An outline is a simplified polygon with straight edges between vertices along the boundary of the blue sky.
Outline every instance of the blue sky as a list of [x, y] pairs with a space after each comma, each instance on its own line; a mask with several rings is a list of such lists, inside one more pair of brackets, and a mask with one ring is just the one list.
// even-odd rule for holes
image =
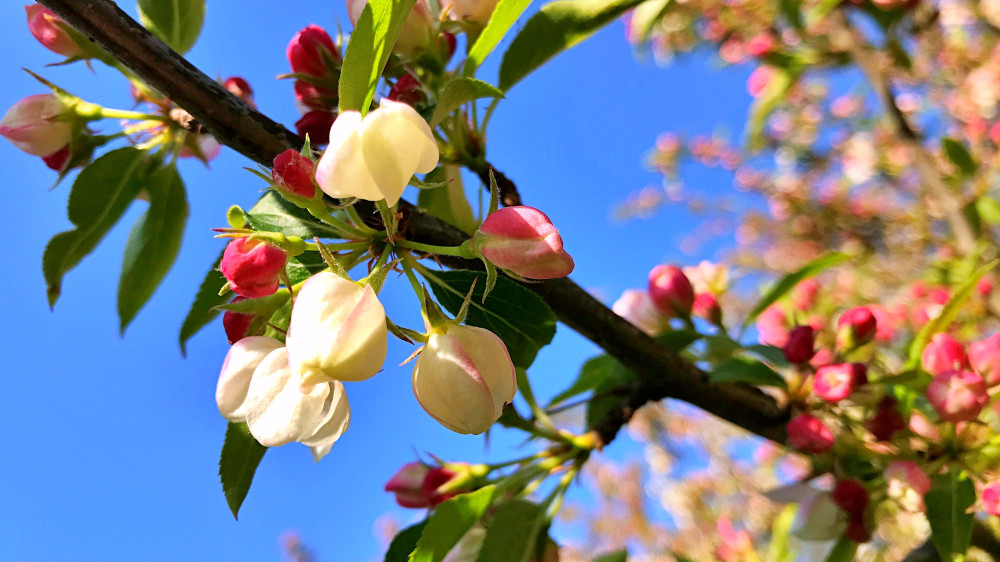
[[[352, 408], [352, 426], [324, 460], [314, 465], [306, 447], [291, 445], [267, 452], [237, 523], [229, 513], [218, 482], [217, 461], [226, 425], [213, 401], [216, 378], [228, 346], [218, 321], [190, 341], [186, 360], [177, 347], [177, 331], [203, 275], [223, 245], [208, 230], [225, 224], [225, 211], [231, 204], [252, 205], [262, 185], [243, 169], [249, 161], [228, 149], [206, 169], [195, 161], [181, 165], [192, 210], [180, 257], [163, 285], [121, 339], [115, 309], [116, 287], [128, 228], [145, 209], [138, 202], [91, 256], [67, 275], [59, 303], [49, 312], [40, 267], [43, 248], [53, 235], [70, 227], [65, 211], [70, 181], [49, 192], [55, 175], [38, 160], [0, 140], [0, 162], [7, 201], [3, 304], [7, 326], [2, 344], [4, 392], [0, 398], [0, 506], [0, 560], [273, 560], [281, 557], [277, 538], [288, 529], [297, 531], [321, 560], [370, 560], [382, 556], [373, 523], [383, 513], [395, 514], [406, 524], [422, 514], [397, 508], [382, 486], [398, 467], [426, 450], [447, 459], [474, 461], [514, 457], [520, 436], [497, 432], [486, 452], [481, 438], [452, 434], [424, 414], [411, 394], [410, 367], [396, 367], [412, 350], [392, 343], [385, 370], [371, 380], [346, 386]], [[637, 61], [618, 21], [514, 87], [493, 116], [488, 139], [488, 159], [518, 183], [525, 203], [543, 209], [560, 229], [577, 266], [573, 279], [613, 301], [624, 288], [643, 285], [647, 271], [662, 260], [689, 263], [714, 255], [684, 256], [677, 247], [698, 222], [679, 207], [664, 208], [652, 219], [613, 224], [609, 213], [629, 192], [660, 180], [641, 163], [658, 133], [667, 130], [709, 134], [719, 123], [738, 135], [749, 100], [744, 87], [749, 68], [718, 69], [703, 55], [688, 57], [665, 69]], [[273, 80], [288, 69], [283, 51], [290, 36], [311, 22], [335, 31], [338, 19], [349, 28], [342, 3], [300, 2], [248, 4], [217, 0], [209, 3], [204, 32], [188, 58], [210, 76], [240, 75], [251, 81], [260, 110], [290, 127], [297, 118], [290, 82]], [[103, 65], [43, 68], [59, 59], [30, 38], [19, 3], [4, 3], [0, 15], [0, 109], [44, 88], [19, 68], [29, 68], [87, 100], [110, 107], [130, 108], [126, 81]], [[554, 344], [543, 351], [531, 371], [538, 394], [549, 397], [570, 383], [583, 361], [597, 349], [561, 325]], [[389, 314], [417, 326], [417, 306], [404, 279], [390, 280], [382, 297]], [[704, 192], [721, 193], [732, 189], [724, 176], [693, 171], [686, 181]], [[623, 439], [605, 451], [616, 458], [636, 454]], [[481, 79], [495, 80], [498, 58], [479, 71]]]

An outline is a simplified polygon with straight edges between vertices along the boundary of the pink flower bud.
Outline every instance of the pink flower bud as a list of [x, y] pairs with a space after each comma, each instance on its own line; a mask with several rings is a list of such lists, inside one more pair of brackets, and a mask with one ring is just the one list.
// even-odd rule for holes
[[681, 269], [673, 265], [660, 264], [652, 269], [648, 277], [648, 292], [654, 303], [660, 310], [683, 317], [690, 316], [695, 297], [692, 285]]
[[[258, 334], [249, 334], [249, 329], [255, 318], [252, 314], [242, 313], [229, 310], [225, 310], [223, 317], [223, 326], [229, 342], [232, 345], [250, 335], [260, 335]], [[247, 299], [241, 296], [236, 296], [230, 303], [236, 303]]]
[[984, 510], [988, 513], [995, 516], [1000, 516], [1000, 482], [992, 482], [984, 487], [981, 494], [981, 497]]
[[224, 87], [229, 91], [252, 107], [256, 107], [253, 97], [253, 90], [247, 81], [243, 77], [235, 76], [226, 79], [223, 83]]
[[315, 187], [313, 183], [314, 165], [311, 160], [293, 149], [288, 149], [274, 158], [272, 173], [272, 181], [292, 195], [311, 200], [315, 194]]
[[441, 0], [441, 8], [442, 12], [447, 11], [449, 19], [455, 21], [476, 22], [481, 25], [485, 25], [491, 16], [499, 0]]
[[967, 364], [967, 358], [963, 346], [946, 333], [936, 333], [923, 350], [921, 357], [921, 361], [923, 369], [933, 375], [937, 375], [947, 371], [965, 368]]
[[886, 469], [884, 476], [887, 484], [887, 495], [898, 502], [905, 510], [912, 512], [921, 512], [925, 509], [923, 497], [931, 488], [931, 483], [929, 478], [917, 464], [911, 461], [898, 460], [890, 463]]
[[273, 294], [279, 287], [279, 274], [285, 266], [287, 259], [285, 251], [278, 247], [263, 241], [244, 237], [233, 239], [225, 249], [219, 269], [228, 281], [232, 290], [239, 295], [250, 298], [256, 298]]
[[868, 505], [869, 501], [869, 496], [867, 491], [858, 481], [847, 479], [837, 481], [831, 494], [831, 498], [835, 504], [848, 514], [853, 519], [860, 519]]
[[788, 339], [783, 347], [783, 351], [786, 358], [791, 364], [803, 364], [808, 362], [815, 354], [814, 344], [815, 338], [815, 332], [812, 326], [798, 326], [791, 330]]
[[989, 401], [986, 384], [982, 377], [970, 371], [950, 370], [936, 375], [926, 389], [926, 396], [943, 421], [954, 422], [970, 421], [976, 418]]
[[324, 55], [333, 61], [340, 61], [340, 54], [332, 39], [324, 29], [315, 25], [310, 25], [297, 33], [291, 40], [286, 49], [286, 55], [292, 69], [293, 73], [304, 74], [319, 78], [323, 78], [332, 74], [324, 59]]
[[755, 36], [748, 40], [745, 47], [748, 54], [757, 57], [759, 57], [771, 51], [774, 46], [774, 40], [770, 34], [762, 33]]
[[42, 156], [42, 159], [46, 166], [55, 171], [62, 172], [66, 167], [70, 160], [72, 154], [69, 146], [68, 145], [55, 152], [46, 156]]
[[987, 386], [992, 387], [1000, 384], [1000, 331], [986, 339], [970, 344], [968, 359], [973, 369], [984, 378]]
[[530, 279], [551, 279], [564, 277], [570, 274], [574, 267], [574, 260], [563, 248], [563, 240], [549, 218], [540, 210], [526, 206], [503, 207], [488, 216], [474, 236], [473, 243], [477, 251], [496, 266]]
[[755, 69], [751, 74], [747, 82], [747, 92], [753, 97], [758, 97], [769, 84], [776, 72], [774, 67], [764, 65]]
[[418, 402], [430, 416], [452, 431], [465, 434], [482, 434], [500, 417], [504, 405], [513, 400], [516, 393], [516, 380], [515, 371], [505, 345], [500, 338], [486, 329], [464, 325], [452, 326], [444, 333], [432, 333], [417, 361], [412, 375], [412, 386]]
[[327, 111], [309, 111], [300, 118], [295, 124], [296, 131], [300, 137], [304, 138], [308, 135], [311, 143], [314, 145], [321, 145], [329, 143], [331, 125], [332, 126], [337, 115]]
[[792, 303], [795, 309], [801, 311], [807, 311], [815, 305], [819, 289], [819, 284], [817, 280], [813, 279], [807, 279], [798, 284], [793, 292]]
[[877, 321], [871, 310], [867, 307], [855, 307], [842, 314], [838, 320], [837, 343], [841, 349], [849, 350], [867, 344], [874, 339], [877, 332]]
[[820, 454], [830, 450], [834, 443], [834, 438], [832, 433], [821, 420], [809, 414], [804, 413], [796, 416], [788, 423], [787, 428], [789, 444], [795, 449], [805, 453], [814, 454]]
[[834, 403], [841, 401], [852, 393], [857, 387], [867, 383], [867, 369], [865, 365], [860, 363], [844, 363], [835, 365], [828, 365], [818, 368], [814, 377], [813, 390], [816, 395], [829, 402]]
[[322, 110], [326, 112], [336, 109], [338, 102], [338, 91], [312, 84], [303, 80], [296, 80], [294, 84], [294, 94], [299, 105], [311, 110]]
[[430, 503], [423, 491], [424, 482], [430, 468], [420, 462], [411, 462], [403, 466], [385, 485], [385, 491], [394, 493], [397, 504], [402, 507], [413, 508], [429, 507]]
[[789, 330], [788, 319], [784, 312], [776, 305], [772, 305], [763, 311], [758, 317], [756, 321], [756, 326], [759, 336], [760, 343], [779, 347], [783, 347], [787, 341], [789, 336]]
[[666, 319], [653, 304], [646, 291], [634, 289], [626, 289], [612, 307], [614, 312], [648, 334], [655, 335], [662, 331]]
[[62, 26], [67, 25], [49, 9], [38, 4], [33, 4], [25, 7], [29, 32], [45, 47], [51, 51], [69, 57], [75, 57], [83, 54], [84, 50]]
[[885, 396], [879, 403], [877, 407], [876, 412], [865, 424], [878, 441], [889, 441], [895, 433], [906, 428], [907, 424], [900, 413], [897, 408], [897, 401], [889, 396]]
[[71, 142], [72, 129], [69, 123], [61, 121], [59, 117], [67, 111], [63, 102], [54, 94], [39, 94], [26, 97], [15, 103], [0, 120], [0, 134], [24, 152], [38, 156], [47, 157], [61, 150]]
[[430, 506], [435, 506], [455, 496], [456, 492], [439, 492], [440, 488], [454, 479], [459, 474], [444, 467], [432, 467], [428, 472], [422, 484], [422, 492], [427, 499]]
[[721, 325], [722, 321], [722, 310], [715, 296], [710, 293], [705, 292], [696, 294], [692, 309], [692, 315], [702, 318], [715, 325]]

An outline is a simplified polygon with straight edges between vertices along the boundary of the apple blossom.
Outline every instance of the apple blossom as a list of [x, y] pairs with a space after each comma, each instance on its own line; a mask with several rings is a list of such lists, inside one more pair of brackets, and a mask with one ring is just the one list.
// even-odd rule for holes
[[874, 340], [877, 330], [877, 319], [868, 307], [856, 307], [845, 311], [837, 321], [837, 344], [842, 349], [852, 349], [866, 344]]
[[38, 94], [23, 98], [14, 104], [0, 120], [0, 135], [6, 138], [18, 148], [29, 154], [45, 157], [52, 155], [65, 147], [70, 143], [72, 135], [72, 126], [60, 118], [69, 111], [61, 99], [54, 94]]
[[1000, 384], [1000, 332], [999, 332], [983, 340], [972, 343], [969, 347], [968, 359], [972, 367], [978, 374], [982, 376], [988, 386], [992, 387]]
[[363, 119], [358, 111], [346, 111], [339, 115], [330, 130], [329, 145], [319, 161], [316, 172], [317, 183], [326, 194], [336, 198], [354, 197], [371, 201], [385, 200], [388, 206], [395, 205], [414, 173], [428, 173], [436, 167], [439, 157], [438, 146], [426, 121], [410, 106], [404, 103], [383, 99], [379, 108], [369, 112]]
[[954, 422], [970, 421], [976, 418], [989, 401], [986, 383], [979, 375], [969, 371], [949, 370], [935, 376], [926, 389], [926, 396], [943, 421]]
[[282, 343], [274, 338], [259, 336], [253, 336], [241, 339], [232, 346], [226, 356], [217, 385], [216, 394], [216, 399], [219, 410], [223, 417], [232, 421], [243, 421], [245, 417], [244, 404], [253, 373], [266, 356], [275, 350], [284, 347]]
[[984, 487], [981, 494], [982, 504], [985, 512], [995, 516], [1000, 516], [1000, 482], [991, 482]]
[[860, 363], [844, 363], [833, 365], [826, 365], [818, 368], [814, 376], [813, 391], [816, 395], [828, 402], [835, 403], [845, 399], [858, 387], [867, 383], [867, 369], [865, 365]]
[[280, 283], [279, 276], [287, 261], [287, 254], [283, 249], [265, 241], [248, 237], [235, 238], [228, 244], [223, 254], [219, 269], [228, 281], [231, 289], [239, 295], [250, 298], [257, 298], [272, 294], [277, 290]]
[[385, 311], [371, 286], [361, 287], [349, 280], [325, 270], [309, 278], [300, 288], [293, 307], [286, 341], [290, 364], [293, 370], [301, 375], [303, 387], [325, 381], [363, 381], [373, 376], [381, 369], [387, 355], [387, 335]]
[[486, 24], [490, 18], [499, 0], [441, 0], [441, 10], [448, 14], [449, 19], [456, 21], [476, 22], [482, 25]]
[[313, 162], [293, 149], [287, 149], [274, 158], [272, 172], [272, 179], [282, 190], [295, 196], [311, 200], [315, 194], [315, 187], [313, 182], [314, 166]]
[[676, 266], [661, 264], [651, 270], [648, 277], [648, 290], [654, 304], [662, 311], [676, 314], [682, 317], [689, 317], [695, 298], [692, 285], [681, 269]]
[[884, 475], [887, 485], [887, 495], [898, 502], [903, 509], [913, 512], [923, 512], [925, 508], [923, 496], [931, 489], [931, 482], [929, 478], [917, 464], [911, 461], [898, 460], [890, 463], [886, 469]]
[[967, 358], [962, 345], [949, 335], [945, 333], [936, 333], [923, 350], [921, 357], [922, 368], [933, 375], [937, 375], [947, 371], [963, 368], [967, 363]]
[[867, 491], [858, 481], [847, 479], [837, 481], [831, 494], [831, 498], [834, 503], [849, 515], [850, 519], [856, 519], [862, 516], [869, 503], [869, 496]]
[[645, 290], [631, 289], [626, 289], [612, 307], [614, 312], [627, 320], [632, 324], [650, 335], [655, 335], [662, 330], [665, 319], [652, 302]]
[[307, 385], [302, 384], [302, 377], [289, 365], [287, 348], [280, 347], [267, 355], [256, 368], [250, 381], [244, 406], [245, 419], [250, 432], [259, 443], [267, 447], [278, 446], [297, 441], [310, 447], [316, 460], [322, 458], [348, 427], [350, 420], [350, 409], [342, 383], [336, 381]]
[[85, 50], [71, 35], [63, 26], [66, 25], [63, 20], [47, 8], [39, 4], [33, 4], [25, 7], [28, 29], [32, 36], [36, 39], [46, 48], [53, 52], [69, 57], [76, 57], [84, 54]]
[[787, 425], [788, 442], [796, 450], [810, 454], [820, 454], [828, 451], [833, 447], [834, 438], [832, 433], [821, 420], [807, 413], [802, 413], [791, 419]]
[[550, 219], [540, 210], [526, 206], [512, 206], [498, 209], [487, 217], [473, 238], [474, 250], [498, 267], [510, 271], [519, 276], [531, 279], [549, 279], [565, 277], [571, 273], [574, 267], [574, 260], [563, 248], [562, 238]]
[[417, 400], [429, 415], [452, 431], [465, 434], [480, 434], [487, 430], [500, 416], [505, 404], [512, 401], [517, 390], [515, 370], [503, 341], [489, 330], [472, 326], [459, 325], [449, 327], [445, 333], [435, 332], [431, 334], [425, 347], [417, 360], [412, 377], [412, 384]]

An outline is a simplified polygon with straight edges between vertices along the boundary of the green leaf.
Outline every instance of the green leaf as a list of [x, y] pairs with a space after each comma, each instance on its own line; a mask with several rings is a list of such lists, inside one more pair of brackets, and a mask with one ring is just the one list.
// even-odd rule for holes
[[931, 489], [925, 494], [926, 513], [931, 529], [931, 540], [943, 560], [953, 560], [952, 554], [965, 554], [970, 544], [974, 514], [967, 511], [976, 501], [975, 488], [971, 480], [961, 470], [951, 469], [948, 473], [935, 475], [932, 479]]
[[440, 562], [462, 537], [485, 513], [494, 499], [495, 487], [491, 485], [469, 493], [461, 494], [440, 504], [429, 518], [414, 551], [410, 555], [409, 562]]
[[655, 337], [656, 341], [675, 353], [679, 353], [695, 342], [703, 338], [703, 335], [694, 330], [673, 330], [661, 333]]
[[511, 500], [500, 505], [493, 516], [490, 523], [476, 562], [531, 562], [535, 553], [535, 545], [542, 527], [546, 520], [545, 510], [542, 506], [523, 500]]
[[194, 45], [200, 34], [203, 25], [205, 13], [205, 0], [137, 0], [139, 17], [142, 24], [171, 48], [180, 54], [185, 54]]
[[246, 424], [229, 422], [227, 429], [219, 463], [219, 473], [225, 497], [234, 517], [238, 519], [238, 512], [250, 488], [254, 474], [267, 449], [258, 443], [254, 437], [250, 434]]
[[486, 286], [486, 273], [466, 270], [435, 272], [427, 276], [434, 294], [440, 303], [452, 314], [457, 314], [473, 283], [476, 283], [466, 320], [467, 324], [488, 329], [504, 340], [515, 367], [528, 368], [534, 360], [539, 350], [551, 341], [555, 333], [557, 319], [545, 302], [534, 293], [506, 277], [500, 277], [486, 302], [482, 303], [482, 296]]
[[968, 150], [963, 144], [952, 138], [946, 137], [941, 140], [941, 145], [944, 152], [964, 176], [969, 177], [974, 176], [978, 168], [977, 164]]
[[637, 6], [632, 12], [630, 26], [630, 31], [633, 39], [639, 43], [643, 43], [647, 41], [655, 25], [663, 18], [670, 6], [673, 0], [646, 0]]
[[973, 292], [979, 280], [987, 273], [996, 267], [1000, 260], [995, 260], [980, 268], [958, 287], [952, 296], [942, 309], [939, 315], [925, 325], [915, 337], [910, 347], [908, 360], [903, 370], [913, 369], [920, 365], [922, 352], [934, 334], [946, 330], [958, 314], [961, 307]]
[[761, 344], [759, 345], [751, 345], [744, 348], [744, 351], [758, 356], [773, 365], [780, 366], [788, 366], [789, 364], [782, 349], [774, 346]]
[[304, 239], [310, 239], [314, 237], [327, 238], [339, 238], [338, 232], [326, 224], [321, 222], [306, 211], [289, 202], [273, 191], [267, 191], [247, 213], [248, 222], [254, 230], [279, 232], [288, 236], [298, 236]]
[[811, 27], [816, 24], [819, 20], [823, 19], [827, 14], [842, 2], [842, 0], [820, 0], [812, 9], [807, 12], [806, 17], [807, 27]]
[[68, 215], [75, 228], [58, 234], [51, 239], [44, 252], [42, 262], [49, 304], [53, 307], [60, 294], [63, 275], [78, 264], [80, 260], [92, 251], [122, 215], [144, 186], [147, 178], [147, 163], [144, 151], [131, 147], [125, 147], [106, 153], [81, 171], [74, 182], [69, 198]]
[[837, 541], [825, 559], [825, 562], [852, 562], [859, 544], [842, 535]]
[[608, 553], [593, 558], [592, 562], [627, 562], [628, 555], [627, 548], [622, 550]]
[[293, 285], [306, 280], [314, 274], [324, 270], [328, 267], [319, 252], [308, 251], [295, 257], [289, 258], [286, 266], [289, 276], [289, 280]]
[[434, 128], [455, 110], [467, 102], [482, 98], [504, 98], [503, 92], [488, 83], [472, 78], [464, 77], [450, 80], [443, 87], [439, 95], [437, 106], [430, 121], [430, 127]]
[[439, 178], [447, 184], [443, 188], [430, 190], [422, 190], [418, 192], [418, 205], [426, 211], [448, 223], [461, 229], [465, 232], [470, 234], [475, 231], [477, 224], [466, 196], [459, 167], [451, 165], [444, 165], [432, 172], [434, 179]]
[[762, 148], [764, 126], [768, 117], [783, 100], [788, 92], [794, 84], [798, 75], [787, 68], [771, 66], [775, 69], [768, 83], [755, 99], [750, 109], [748, 121], [746, 128], [747, 134], [747, 141], [750, 147], [756, 150]]
[[715, 367], [709, 374], [709, 381], [713, 383], [730, 382], [743, 382], [760, 386], [773, 386], [783, 388], [787, 387], [786, 382], [779, 374], [762, 362], [748, 357], [734, 357]]
[[118, 310], [122, 335], [134, 317], [152, 295], [172, 266], [180, 249], [188, 212], [185, 188], [175, 166], [171, 165], [157, 170], [151, 174], [146, 189], [149, 196], [149, 207], [146, 213], [137, 220], [131, 231], [125, 250], [118, 290]]
[[218, 269], [222, 258], [222, 252], [215, 261], [203, 280], [180, 330], [179, 339], [182, 355], [186, 355], [186, 344], [188, 340], [214, 319], [219, 312], [215, 307], [225, 304], [230, 298], [226, 295], [219, 296], [218, 292], [227, 281]]
[[384, 562], [407, 562], [427, 524], [426, 519], [403, 530], [394, 537], [385, 555]]
[[486, 26], [473, 45], [469, 52], [463, 72], [463, 76], [472, 76], [485, 59], [496, 47], [531, 2], [531, 0], [500, 0]]
[[643, 0], [558, 0], [544, 6], [530, 18], [515, 38], [504, 55], [499, 71], [499, 88], [506, 92], [516, 83], [560, 52], [570, 48], [588, 38], [600, 28], [614, 20], [630, 8], [640, 4]]
[[364, 115], [368, 109], [390, 53], [405, 20], [416, 0], [369, 0], [351, 36], [345, 52], [339, 84], [339, 112], [354, 110], [359, 111]]
[[829, 268], [848, 260], [849, 256], [840, 253], [832, 252], [820, 256], [793, 273], [787, 275], [780, 280], [766, 293], [753, 309], [743, 324], [744, 329], [755, 320], [763, 311], [776, 302], [794, 288], [797, 284], [806, 279], [814, 276]]
[[1000, 225], [1000, 202], [993, 198], [988, 196], [979, 197], [975, 202], [975, 208], [981, 219], [992, 225]]
[[599, 355], [588, 360], [584, 363], [577, 378], [571, 386], [554, 397], [551, 402], [552, 405], [558, 404], [568, 399], [592, 390], [606, 383], [612, 386], [619, 386], [636, 377], [635, 374], [613, 357], [606, 355]]

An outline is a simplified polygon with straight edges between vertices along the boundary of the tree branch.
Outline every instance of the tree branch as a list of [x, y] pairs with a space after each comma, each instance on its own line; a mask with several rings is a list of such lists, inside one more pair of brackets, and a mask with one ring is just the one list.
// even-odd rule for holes
[[[562, 322], [601, 347], [635, 373], [639, 380], [627, 388], [627, 396], [598, 425], [596, 430], [603, 443], [609, 443], [638, 407], [648, 402], [670, 397], [685, 401], [768, 439], [784, 444], [787, 413], [777, 406], [775, 401], [754, 387], [740, 384], [709, 384], [705, 372], [665, 348], [613, 312], [568, 278], [524, 285], [544, 299]], [[164, 44], [110, 1], [40, 0], [43, 4], [107, 51], [149, 85], [163, 93], [197, 119], [217, 139], [256, 162], [270, 166], [274, 157], [285, 149], [301, 147], [302, 141], [290, 131], [249, 107]], [[408, 204], [411, 214], [407, 237], [420, 242], [443, 245], [458, 245], [469, 235]], [[441, 259], [451, 267], [479, 267], [481, 263], [454, 259]]]

